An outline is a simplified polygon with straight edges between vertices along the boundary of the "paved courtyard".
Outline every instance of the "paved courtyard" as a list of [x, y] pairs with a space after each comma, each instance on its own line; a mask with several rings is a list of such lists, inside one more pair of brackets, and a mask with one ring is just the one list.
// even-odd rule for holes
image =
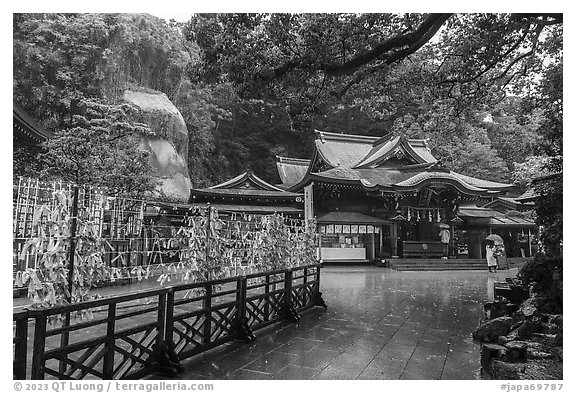
[[250, 344], [235, 342], [183, 363], [186, 370], [178, 379], [410, 379], [474, 380], [479, 378], [479, 346], [472, 341], [471, 333], [483, 317], [483, 304], [493, 299], [493, 281], [514, 276], [518, 270], [503, 271], [496, 274], [485, 271], [419, 272], [401, 272], [369, 266], [325, 266], [321, 274], [321, 290], [329, 309], [315, 308], [304, 313], [299, 323], [284, 323], [256, 332], [257, 340]]

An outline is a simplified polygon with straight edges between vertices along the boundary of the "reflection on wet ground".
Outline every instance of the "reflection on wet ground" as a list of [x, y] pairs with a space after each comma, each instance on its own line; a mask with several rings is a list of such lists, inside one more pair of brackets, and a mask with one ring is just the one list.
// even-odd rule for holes
[[329, 309], [315, 308], [303, 314], [300, 323], [284, 323], [255, 333], [259, 339], [250, 344], [235, 342], [185, 362], [185, 371], [179, 379], [456, 379], [478, 379], [480, 364], [478, 344], [472, 341], [471, 334], [483, 317], [483, 304], [493, 299], [493, 281], [516, 275], [517, 269], [495, 273], [483, 271], [420, 272], [398, 272], [393, 270], [368, 266], [325, 266], [321, 274], [321, 291]]

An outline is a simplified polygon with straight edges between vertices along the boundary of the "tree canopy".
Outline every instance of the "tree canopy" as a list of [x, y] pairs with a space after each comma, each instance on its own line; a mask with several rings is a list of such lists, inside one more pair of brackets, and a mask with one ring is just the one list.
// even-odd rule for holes
[[[258, 100], [276, 105], [284, 110], [275, 120], [285, 119], [287, 128], [307, 134], [302, 140], [309, 139], [313, 128], [362, 134], [382, 135], [389, 131], [430, 139], [434, 154], [452, 168], [468, 174], [509, 181], [522, 177], [514, 172], [520, 170], [526, 158], [547, 154], [539, 150], [543, 137], [551, 132], [542, 128], [546, 118], [541, 101], [546, 93], [542, 77], [562, 64], [562, 15], [556, 14], [240, 14], [195, 15], [185, 27], [185, 36], [200, 47], [200, 59], [190, 70], [190, 79], [213, 85], [230, 82], [241, 101]], [[555, 91], [562, 91], [557, 82]]]
[[103, 100], [115, 105], [124, 86], [134, 84], [165, 92], [183, 114], [190, 135], [189, 169], [194, 186], [208, 186], [250, 169], [270, 182], [279, 182], [274, 167], [275, 154], [308, 158], [314, 129], [379, 136], [390, 132], [429, 139], [434, 155], [459, 172], [525, 185], [530, 173], [545, 173], [562, 169], [562, 14], [197, 14], [184, 24], [168, 23], [149, 15], [133, 14], [14, 14], [14, 99], [51, 130], [63, 129], [85, 100]]
[[41, 155], [44, 166], [41, 174], [49, 180], [54, 179], [67, 181], [76, 184], [106, 187], [109, 195], [120, 194], [127, 196], [139, 196], [154, 189], [156, 184], [149, 175], [152, 169], [148, 159], [148, 152], [137, 148], [136, 135], [153, 136], [147, 125], [131, 122], [131, 116], [137, 109], [126, 104], [120, 105], [103, 104], [92, 100], [80, 102], [78, 113], [58, 131], [56, 138], [48, 140], [46, 144], [47, 152]]

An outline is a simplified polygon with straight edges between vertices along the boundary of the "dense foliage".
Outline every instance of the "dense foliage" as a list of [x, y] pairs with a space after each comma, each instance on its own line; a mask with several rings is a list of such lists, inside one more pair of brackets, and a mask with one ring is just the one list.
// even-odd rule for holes
[[[45, 127], [58, 136], [48, 143], [49, 153], [33, 168], [37, 175], [42, 170], [51, 177], [74, 181], [86, 182], [134, 192], [148, 190], [153, 186], [145, 155], [130, 136], [143, 130], [141, 125], [134, 124], [125, 107], [119, 107], [119, 99], [126, 85], [136, 84], [160, 90], [171, 96], [177, 94], [184, 79], [186, 67], [195, 51], [183, 40], [178, 29], [157, 18], [145, 15], [105, 14], [14, 14], [13, 59], [14, 68], [13, 85], [13, 100]], [[15, 174], [31, 174], [28, 157], [18, 152], [14, 167]], [[94, 107], [100, 107], [96, 113], [91, 113]], [[99, 110], [108, 105], [107, 110]]]
[[[561, 15], [467, 14], [450, 15], [394, 14], [210, 14], [194, 16], [185, 27], [185, 36], [201, 48], [200, 61], [191, 68], [191, 79], [216, 86], [229, 80], [242, 101], [258, 100], [283, 109], [270, 114], [270, 122], [305, 134], [300, 140], [310, 140], [313, 129], [374, 135], [382, 135], [389, 131], [430, 139], [434, 155], [444, 160], [448, 167], [466, 174], [507, 181], [517, 179], [525, 185], [526, 179], [515, 171], [526, 173], [525, 160], [542, 155], [536, 149], [541, 138], [542, 110], [535, 103], [542, 95], [538, 89], [540, 74], [561, 62]], [[306, 158], [308, 152], [299, 152], [297, 148], [280, 145], [294, 155]], [[242, 117], [240, 113], [232, 111], [233, 117]]]
[[45, 168], [41, 172], [42, 177], [51, 180], [52, 178], [78, 184], [87, 184], [98, 187], [106, 187], [114, 194], [131, 195], [138, 196], [155, 188], [155, 182], [149, 175], [152, 169], [148, 159], [148, 152], [138, 149], [137, 140], [133, 139], [136, 134], [149, 136], [153, 134], [146, 125], [130, 122], [130, 113], [138, 110], [126, 104], [120, 105], [107, 105], [92, 101], [82, 101], [79, 105], [77, 114], [73, 115], [71, 120], [64, 123], [64, 127], [57, 131], [56, 137], [46, 142], [47, 152], [40, 155]]

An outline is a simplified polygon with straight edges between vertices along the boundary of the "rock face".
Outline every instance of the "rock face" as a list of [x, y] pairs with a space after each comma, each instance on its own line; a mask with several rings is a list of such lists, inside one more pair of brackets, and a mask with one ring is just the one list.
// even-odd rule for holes
[[184, 119], [179, 111], [164, 93], [147, 89], [125, 90], [123, 97], [125, 101], [139, 107], [143, 114], [136, 120], [149, 126], [156, 134], [155, 138], [141, 137], [140, 147], [151, 153], [151, 164], [156, 170], [156, 176], [160, 182], [159, 190], [168, 196], [181, 200], [188, 200], [191, 184], [188, 168], [188, 133]]

